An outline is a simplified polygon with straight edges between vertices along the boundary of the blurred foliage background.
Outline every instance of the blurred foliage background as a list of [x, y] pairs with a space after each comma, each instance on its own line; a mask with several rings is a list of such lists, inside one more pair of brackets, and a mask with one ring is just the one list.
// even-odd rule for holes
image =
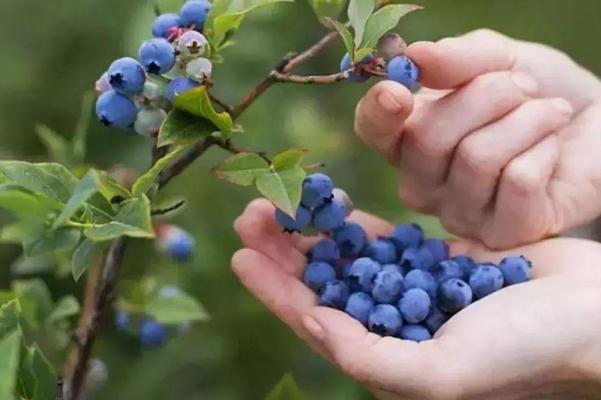
[[[173, 220], [197, 237], [197, 256], [191, 265], [174, 266], [153, 253], [152, 244], [139, 242], [129, 249], [120, 290], [124, 291], [143, 274], [156, 275], [168, 282], [178, 284], [202, 301], [213, 317], [209, 323], [196, 325], [190, 333], [171, 340], [163, 349], [142, 351], [136, 340], [116, 333], [109, 318], [95, 352], [108, 364], [110, 379], [94, 398], [119, 400], [158, 399], [261, 399], [285, 371], [292, 371], [309, 399], [348, 400], [368, 399], [370, 395], [313, 354], [239, 285], [229, 270], [229, 258], [240, 245], [231, 224], [256, 193], [216, 180], [206, 171], [225, 155], [215, 148], [168, 188], [162, 197], [183, 196], [189, 200], [187, 210]], [[151, 34], [152, 4], [142, 0], [1, 0], [0, 5], [0, 159], [16, 158], [37, 161], [44, 160], [44, 149], [32, 130], [36, 121], [41, 121], [69, 137], [79, 112], [81, 96], [113, 60], [123, 55], [135, 55], [140, 42]], [[395, 171], [360, 144], [352, 132], [354, 106], [368, 85], [344, 84], [315, 86], [276, 85], [241, 118], [247, 132], [238, 138], [241, 146], [271, 152], [290, 147], [310, 148], [309, 162], [326, 162], [325, 171], [354, 197], [355, 205], [394, 221], [419, 219], [433, 235], [443, 233], [435, 220], [406, 212], [398, 201]], [[601, 1], [591, 0], [415, 0], [427, 9], [404, 18], [398, 31], [409, 41], [439, 39], [485, 26], [521, 39], [542, 42], [559, 48], [596, 73], [601, 75], [601, 56], [593, 39], [601, 37]], [[230, 103], [238, 100], [288, 51], [304, 49], [324, 33], [304, 0], [252, 13], [237, 36], [237, 46], [225, 51], [226, 62], [216, 67], [216, 92]], [[90, 162], [104, 169], [118, 163], [143, 171], [149, 161], [149, 144], [144, 139], [122, 135], [93, 122], [89, 138]], [[325, 73], [336, 71], [343, 49], [340, 43], [301, 69], [305, 72]], [[0, 251], [0, 287], [9, 286], [9, 267], [21, 251], [17, 246], [1, 246]], [[75, 285], [69, 276], [63, 279], [50, 275], [46, 277], [56, 298], [69, 291], [81, 292], [81, 285]], [[6, 216], [0, 216], [0, 225], [6, 222]]]

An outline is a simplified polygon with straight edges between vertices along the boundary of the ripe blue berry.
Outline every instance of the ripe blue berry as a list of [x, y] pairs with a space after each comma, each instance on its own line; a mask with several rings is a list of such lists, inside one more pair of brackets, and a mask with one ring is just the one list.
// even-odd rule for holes
[[340, 252], [338, 246], [334, 240], [328, 239], [323, 239], [316, 243], [307, 254], [307, 258], [309, 262], [319, 261], [322, 262], [326, 262], [334, 266], [340, 258]]
[[401, 267], [408, 271], [413, 269], [430, 270], [435, 263], [434, 259], [431, 252], [424, 246], [418, 247], [412, 247], [405, 250], [402, 255], [400, 263]]
[[325, 200], [329, 200], [332, 196], [333, 190], [334, 189], [332, 180], [327, 175], [320, 173], [315, 173], [306, 177], [303, 183], [302, 197], [301, 202], [305, 207], [314, 208], [322, 205]]
[[473, 294], [469, 285], [461, 279], [451, 278], [441, 283], [438, 292], [438, 303], [441, 310], [451, 313], [455, 313], [468, 306], [472, 302]]
[[391, 269], [385, 270], [383, 269], [375, 275], [373, 282], [372, 297], [378, 303], [395, 303], [400, 297], [404, 290], [403, 277], [398, 271], [390, 270]]
[[502, 288], [504, 282], [503, 275], [500, 269], [493, 264], [480, 264], [473, 270], [469, 279], [469, 284], [472, 290], [475, 300], [480, 299]]
[[430, 312], [426, 318], [423, 323], [428, 329], [433, 336], [440, 328], [449, 318], [449, 316], [437, 307], [433, 305], [430, 310]]
[[118, 331], [124, 331], [127, 329], [129, 322], [129, 314], [126, 312], [122, 310], [118, 310], [115, 315], [115, 325]]
[[142, 44], [139, 50], [139, 60], [146, 70], [148, 72], [154, 74], [164, 74], [171, 70], [176, 61], [175, 52], [171, 44], [166, 39], [160, 38], [153, 38], [142, 43]]
[[326, 306], [339, 309], [343, 309], [348, 299], [349, 295], [349, 289], [346, 283], [342, 282], [344, 281], [337, 280], [327, 282], [318, 290], [319, 304], [323, 306]]
[[432, 268], [432, 274], [439, 283], [447, 279], [452, 278], [464, 279], [464, 271], [461, 267], [456, 261], [452, 260], [442, 260]]
[[154, 37], [167, 39], [171, 34], [171, 30], [175, 28], [179, 28], [181, 25], [181, 23], [179, 15], [174, 13], [168, 13], [157, 16], [154, 21], [152, 29], [152, 33]]
[[351, 266], [348, 281], [349, 281], [349, 285], [352, 291], [362, 291], [370, 294], [373, 289], [374, 278], [381, 269], [381, 265], [377, 262], [366, 257], [355, 260]]
[[207, 17], [211, 8], [211, 4], [207, 1], [203, 0], [192, 0], [185, 3], [180, 10], [180, 16], [181, 22], [183, 26], [193, 26], [197, 29], [202, 30]]
[[350, 295], [344, 309], [345, 312], [363, 324], [367, 326], [368, 317], [370, 312], [375, 305], [374, 301], [370, 295], [366, 293], [362, 292], [357, 292]]
[[349, 258], [358, 256], [364, 248], [366, 241], [366, 234], [363, 228], [358, 224], [351, 222], [346, 222], [344, 226], [338, 228], [333, 231], [333, 238], [338, 245], [342, 257], [349, 257]]
[[199, 84], [185, 77], [181, 77], [172, 80], [167, 86], [165, 92], [165, 96], [172, 105], [175, 101], [175, 97], [189, 90], [199, 86]]
[[107, 71], [109, 82], [114, 90], [119, 93], [126, 95], [134, 95], [140, 93], [143, 89], [146, 77], [143, 67], [137, 60], [129, 57], [123, 57], [113, 62]]
[[311, 212], [303, 206], [299, 206], [297, 210], [296, 215], [294, 219], [284, 212], [278, 208], [276, 208], [275, 213], [275, 218], [279, 225], [282, 226], [285, 232], [300, 232], [310, 223], [311, 219]]
[[157, 347], [161, 345], [165, 342], [166, 336], [165, 327], [161, 324], [153, 320], [144, 320], [140, 323], [139, 332], [139, 338], [142, 345], [149, 347]]
[[103, 124], [107, 126], [120, 128], [125, 130], [131, 128], [135, 122], [138, 110], [134, 103], [129, 98], [118, 93], [113, 90], [111, 90], [102, 94], [97, 100], [95, 109], [98, 118]]
[[416, 224], [401, 224], [396, 226], [390, 238], [390, 239], [397, 247], [398, 252], [400, 253], [405, 250], [412, 247], [418, 247], [422, 244], [424, 237], [422, 228]]
[[528, 281], [530, 279], [531, 269], [531, 262], [523, 256], [515, 256], [511, 257], [507, 257], [502, 260], [499, 266], [503, 275], [505, 283], [507, 286]]
[[431, 305], [431, 300], [426, 291], [418, 288], [414, 288], [406, 291], [402, 296], [398, 303], [399, 309], [405, 321], [412, 323], [419, 323], [426, 319], [429, 313]]
[[376, 239], [369, 243], [366, 247], [364, 251], [365, 256], [369, 257], [378, 262], [382, 264], [386, 264], [393, 263], [397, 261], [397, 255], [396, 248], [392, 242], [386, 239]]
[[192, 257], [194, 252], [195, 242], [194, 238], [188, 233], [179, 227], [173, 226], [163, 226], [158, 232], [158, 242], [159, 248], [165, 251], [174, 262], [183, 263], [189, 261]]
[[320, 288], [328, 282], [336, 280], [336, 274], [334, 268], [330, 264], [323, 262], [312, 262], [307, 265], [304, 274], [304, 283], [310, 288], [315, 291], [319, 290]]
[[[370, 78], [370, 74], [354, 71], [349, 74], [348, 80], [352, 82], [361, 83], [366, 81]], [[349, 70], [352, 66], [350, 57], [347, 52], [343, 57], [340, 63], [340, 71], [343, 72]], [[371, 59], [370, 55], [362, 60], [359, 64], [367, 62]]]
[[431, 299], [435, 299], [437, 294], [438, 286], [436, 281], [434, 277], [429, 272], [419, 269], [415, 269], [407, 273], [404, 278], [404, 285], [406, 290], [417, 288], [422, 289], [427, 292]]
[[134, 124], [134, 128], [137, 134], [145, 136], [151, 136], [155, 134], [159, 131], [161, 126], [163, 122], [167, 117], [167, 113], [163, 110], [159, 108], [142, 108], [137, 114], [136, 119]]
[[416, 342], [426, 341], [431, 339], [432, 337], [430, 333], [427, 328], [420, 324], [404, 324], [400, 332], [400, 338], [404, 340], [408, 340]]
[[326, 203], [314, 210], [312, 224], [315, 229], [322, 231], [331, 231], [344, 225], [345, 213], [344, 206], [339, 202], [334, 200], [326, 202]]
[[384, 264], [386, 265], [382, 265], [382, 271], [392, 272], [393, 273], [397, 273], [403, 276], [403, 271], [401, 267], [397, 264]]
[[456, 256], [451, 259], [452, 260], [459, 264], [462, 269], [464, 274], [462, 278], [461, 279], [465, 281], [469, 280], [469, 278], [473, 269], [476, 268], [476, 264], [472, 258], [468, 256], [462, 255], [458, 255], [460, 256]]
[[196, 31], [191, 30], [182, 34], [177, 40], [177, 50], [179, 51], [179, 55], [185, 59], [188, 59], [202, 56], [204, 53], [208, 42], [205, 36], [200, 33]]
[[445, 260], [449, 258], [449, 249], [447, 244], [443, 240], [437, 239], [428, 239], [424, 241], [423, 246], [429, 250], [433, 257], [434, 263], [435, 264], [441, 261]]
[[380, 304], [373, 307], [368, 316], [368, 326], [369, 330], [382, 336], [397, 336], [399, 333], [403, 323], [400, 313], [396, 307], [388, 304]]
[[387, 67], [388, 79], [399, 83], [410, 89], [414, 87], [419, 78], [419, 68], [408, 58], [402, 55], [393, 58], [388, 61]]

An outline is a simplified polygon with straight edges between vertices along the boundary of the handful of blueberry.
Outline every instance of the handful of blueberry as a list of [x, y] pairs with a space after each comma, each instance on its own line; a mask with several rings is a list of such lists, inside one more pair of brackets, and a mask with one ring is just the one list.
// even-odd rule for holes
[[[307, 254], [307, 264], [304, 274], [304, 283], [317, 293], [321, 305], [342, 310], [368, 327], [370, 331], [385, 336], [395, 336], [406, 340], [421, 341], [430, 339], [451, 316], [476, 301], [506, 286], [529, 281], [531, 270], [531, 262], [522, 256], [505, 257], [498, 266], [488, 262], [478, 263], [466, 255], [450, 257], [447, 243], [438, 239], [426, 239], [420, 226], [416, 224], [402, 224], [397, 226], [389, 237], [384, 237], [368, 242], [366, 234], [361, 225], [348, 221], [332, 210], [342, 207], [342, 216], [346, 209], [343, 203], [334, 197], [332, 181], [324, 174], [315, 174], [308, 177], [303, 185], [302, 208], [302, 221], [283, 218], [281, 211], [276, 211], [276, 216], [286, 231], [301, 231], [303, 227], [312, 223], [314, 227], [329, 236], [318, 242]], [[327, 219], [331, 224], [322, 225], [322, 219]]]

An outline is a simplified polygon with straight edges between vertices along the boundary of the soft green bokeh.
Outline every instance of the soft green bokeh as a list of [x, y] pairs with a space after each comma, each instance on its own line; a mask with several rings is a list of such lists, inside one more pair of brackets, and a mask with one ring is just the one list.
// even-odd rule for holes
[[[213, 317], [210, 322], [196, 325], [189, 334], [173, 339], [166, 347], [152, 351], [141, 351], [135, 340], [116, 333], [109, 318], [95, 352], [109, 365], [110, 381], [95, 398], [120, 400], [165, 399], [261, 399], [285, 371], [292, 371], [309, 399], [347, 400], [366, 399], [369, 395], [312, 353], [240, 286], [229, 270], [229, 258], [240, 245], [231, 224], [256, 192], [216, 180], [206, 171], [226, 154], [215, 149], [174, 182], [160, 197], [186, 196], [189, 207], [173, 221], [193, 233], [197, 239], [197, 257], [192, 265], [172, 266], [152, 251], [152, 244], [139, 241], [130, 247], [124, 268], [122, 292], [143, 273], [160, 275], [169, 282], [178, 284], [202, 301]], [[139, 41], [148, 36], [153, 6], [140, 0], [4, 0], [0, 4], [0, 158], [44, 160], [44, 149], [33, 133], [34, 122], [41, 121], [71, 137], [81, 97], [115, 57], [135, 54]], [[276, 85], [241, 118], [246, 132], [236, 139], [244, 147], [272, 152], [289, 147], [310, 148], [309, 162], [326, 162], [325, 171], [350, 193], [358, 206], [394, 221], [413, 219], [398, 202], [395, 171], [360, 143], [352, 133], [354, 105], [369, 85], [342, 84], [323, 86]], [[601, 35], [601, 3], [597, 0], [423, 0], [426, 9], [403, 20], [399, 29], [408, 41], [433, 40], [485, 26], [522, 39], [543, 42], [564, 50], [580, 63], [599, 74], [601, 69], [597, 40]], [[254, 13], [244, 24], [237, 36], [237, 46], [225, 51], [226, 63], [216, 66], [215, 92], [227, 101], [236, 102], [288, 51], [302, 49], [320, 37], [324, 32], [303, 0]], [[118, 162], [142, 171], [147, 164], [149, 144], [140, 138], [124, 136], [93, 123], [89, 139], [90, 161], [104, 169]], [[301, 68], [301, 72], [334, 72], [344, 49], [340, 42], [321, 57]], [[20, 254], [18, 246], [1, 246], [1, 289], [9, 286], [9, 264]], [[81, 291], [82, 284], [47, 277], [56, 299], [71, 291]], [[432, 234], [442, 232], [434, 220], [421, 218]]]

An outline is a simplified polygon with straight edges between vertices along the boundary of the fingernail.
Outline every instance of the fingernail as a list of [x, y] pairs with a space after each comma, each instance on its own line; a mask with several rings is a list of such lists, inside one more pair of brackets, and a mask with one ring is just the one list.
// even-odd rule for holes
[[302, 321], [304, 327], [311, 335], [320, 340], [323, 340], [325, 337], [325, 332], [321, 325], [317, 321], [316, 319], [310, 316], [305, 316]]
[[392, 95], [389, 91], [383, 90], [378, 94], [377, 99], [378, 104], [386, 111], [390, 113], [397, 113], [402, 110], [402, 106], [397, 100], [394, 95]]
[[557, 98], [552, 101], [552, 106], [560, 113], [565, 115], [569, 115], [573, 113], [573, 109], [570, 103], [566, 100], [562, 98]]
[[534, 78], [529, 75], [525, 73], [519, 72], [514, 72], [511, 77], [515, 85], [519, 88], [526, 94], [530, 95], [535, 93], [538, 89], [538, 85]]

